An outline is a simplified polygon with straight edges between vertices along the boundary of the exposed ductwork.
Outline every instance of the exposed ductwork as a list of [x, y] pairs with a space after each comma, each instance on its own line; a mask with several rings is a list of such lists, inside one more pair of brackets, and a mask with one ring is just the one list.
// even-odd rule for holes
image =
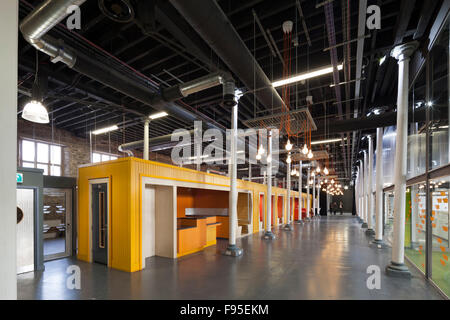
[[[143, 148], [144, 146], [144, 140], [138, 140], [140, 141], [136, 141], [120, 145], [118, 151], [127, 153], [125, 152], [135, 149]], [[168, 135], [161, 136], [149, 139], [149, 144], [152, 145], [157, 145], [169, 143], [172, 141], [172, 134], [168, 134]], [[191, 136], [194, 132], [194, 130], [190, 130], [189, 133]]]
[[[68, 15], [67, 10], [73, 5], [81, 6], [86, 0], [46, 0], [32, 11], [20, 24], [20, 29], [25, 39], [38, 50], [45, 53], [51, 57], [53, 63], [62, 62], [74, 70], [118, 91], [155, 109], [168, 112], [169, 114], [190, 122], [197, 121], [203, 121], [208, 128], [215, 128], [224, 132], [225, 128], [207, 117], [190, 111], [175, 104], [173, 102], [194, 93], [219, 85], [223, 86], [224, 105], [230, 107], [236, 104], [235, 95], [235, 82], [229, 73], [221, 71], [216, 72], [199, 79], [164, 89], [158, 94], [153, 87], [149, 87], [102, 62], [91, 58], [66, 44], [61, 40], [56, 40], [46, 34]], [[215, 12], [211, 12], [212, 15], [221, 14], [223, 23], [233, 30], [232, 35], [233, 42], [239, 42], [238, 49], [230, 59], [223, 59], [229, 62], [236, 74], [246, 79], [246, 86], [253, 88], [253, 66], [255, 62], [257, 75], [256, 82], [256, 88], [269, 87], [258, 91], [257, 96], [260, 101], [267, 106], [279, 106], [283, 103], [276, 90], [272, 88], [269, 80], [235, 31], [227, 21], [222, 11], [217, 7]], [[131, 150], [143, 146], [143, 140], [121, 146], [121, 151], [132, 155]], [[171, 135], [150, 139], [150, 144], [157, 144], [157, 139], [170, 139]], [[217, 37], [222, 40], [227, 31], [221, 30], [213, 30], [218, 32]], [[234, 45], [220, 40], [230, 49]], [[284, 168], [284, 164], [280, 161], [280, 167]]]
[[167, 112], [172, 115], [188, 121], [204, 121], [209, 128], [226, 129], [207, 117], [187, 110], [173, 103], [198, 89], [204, 89], [219, 84], [224, 86], [224, 103], [227, 107], [234, 103], [234, 82], [230, 75], [224, 72], [218, 72], [191, 82], [162, 90], [161, 94], [156, 93], [154, 88], [149, 87], [114, 69], [102, 62], [91, 58], [67, 45], [61, 40], [55, 39], [45, 34], [60, 22], [68, 15], [67, 10], [74, 5], [80, 6], [86, 0], [47, 0], [32, 11], [20, 24], [20, 29], [25, 39], [37, 49], [49, 55], [54, 63], [63, 62], [74, 70], [139, 101], [155, 109]]
[[76, 57], [72, 51], [67, 49], [62, 40], [57, 40], [47, 35], [47, 32], [64, 19], [68, 14], [67, 10], [72, 6], [80, 6], [87, 0], [63, 0], [55, 1], [47, 0], [30, 13], [20, 24], [20, 29], [26, 41], [33, 45], [36, 49], [45, 53], [51, 57], [54, 63], [61, 61], [71, 67], [73, 67], [76, 61]]
[[[373, 131], [377, 128], [382, 127], [387, 127], [396, 125], [397, 121], [397, 112], [388, 112], [378, 115], [374, 115], [369, 117], [355, 118], [334, 121], [332, 126], [330, 126], [327, 132], [330, 136], [350, 131]], [[425, 122], [426, 120], [426, 109], [422, 108], [409, 112], [408, 118], [410, 123]], [[437, 115], [436, 118], [439, 119], [445, 118], [447, 113], [447, 108], [434, 108], [433, 113]], [[317, 124], [318, 129], [317, 133], [323, 132], [325, 125], [323, 121]]]
[[226, 16], [217, 3], [217, 1], [205, 0], [170, 0], [170, 2], [216, 53], [227, 65], [238, 78], [244, 83], [246, 87], [253, 90], [258, 89], [255, 93], [257, 100], [268, 108], [273, 109], [280, 108], [284, 104], [279, 94], [271, 85], [270, 81]]
[[236, 104], [235, 97], [235, 83], [230, 74], [222, 71], [219, 71], [214, 73], [189, 82], [184, 83], [162, 90], [161, 96], [155, 96], [152, 101], [153, 106], [163, 105], [167, 103], [167, 101], [175, 101], [193, 94], [219, 85], [223, 85], [223, 102], [226, 107], [231, 107]]

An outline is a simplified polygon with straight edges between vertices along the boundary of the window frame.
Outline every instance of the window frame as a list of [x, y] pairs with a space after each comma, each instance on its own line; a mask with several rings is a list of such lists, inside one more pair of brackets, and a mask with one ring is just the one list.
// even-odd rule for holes
[[[36, 140], [28, 138], [20, 138], [19, 149], [20, 150], [19, 155], [19, 162], [20, 166], [25, 167], [25, 163], [29, 164], [33, 163], [33, 167], [28, 166], [27, 168], [38, 168], [38, 165], [47, 166], [47, 175], [44, 171], [44, 175], [51, 176], [63, 176], [63, 166], [64, 168], [63, 159], [63, 145], [56, 144], [47, 142], [46, 141]], [[24, 160], [23, 157], [23, 142], [25, 141], [30, 142], [34, 144], [34, 161]], [[47, 145], [48, 149], [48, 163], [38, 161], [38, 144], [42, 144]], [[58, 147], [60, 150], [60, 164], [52, 164], [52, 147]], [[52, 175], [52, 167], [60, 167], [60, 175]]]
[[[91, 158], [91, 162], [95, 164], [97, 163], [101, 163], [109, 161], [113, 161], [119, 159], [120, 157], [119, 155], [115, 154], [111, 154], [106, 152], [96, 151], [92, 151]], [[96, 154], [100, 156], [100, 161], [94, 162], [94, 154]], [[102, 160], [103, 156], [108, 156], [109, 158], [109, 160], [105, 160], [105, 161]], [[111, 157], [115, 157], [115, 159], [111, 159]]]

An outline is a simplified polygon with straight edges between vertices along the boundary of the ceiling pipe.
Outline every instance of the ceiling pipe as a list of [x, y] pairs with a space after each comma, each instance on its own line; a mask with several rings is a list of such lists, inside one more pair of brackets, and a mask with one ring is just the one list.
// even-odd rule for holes
[[38, 50], [45, 53], [51, 57], [53, 62], [55, 63], [60, 61], [72, 68], [76, 61], [76, 56], [64, 44], [62, 40], [57, 40], [45, 34], [69, 15], [68, 14], [67, 9], [72, 5], [80, 6], [87, 0], [61, 0], [57, 1], [47, 0], [39, 6], [34, 9], [27, 17], [23, 19], [20, 25], [20, 29], [26, 41]]
[[229, 20], [216, 1], [206, 0], [170, 0], [170, 2], [199, 34], [238, 78], [251, 90], [259, 88], [265, 88], [254, 93], [259, 102], [267, 108], [274, 109], [280, 108], [284, 105], [283, 101], [277, 91], [272, 87], [271, 82], [253, 56]]
[[[367, 4], [367, 0], [360, 0], [359, 3], [358, 26], [358, 37], [356, 59], [356, 72], [355, 79], [362, 79], [362, 68], [364, 49], [364, 43], [365, 39], [364, 36], [366, 31]], [[354, 157], [356, 145], [356, 132], [353, 132], [351, 159], [351, 165], [354, 161]], [[359, 98], [361, 90], [361, 81], [359, 80], [355, 84], [355, 98]], [[358, 118], [359, 109], [360, 105], [360, 101], [356, 99], [354, 109], [354, 118]], [[371, 40], [375, 41], [374, 39]]]
[[[123, 144], [119, 146], [119, 151], [124, 152], [135, 149], [143, 148], [144, 146], [144, 140], [138, 140], [140, 141], [136, 141], [128, 143]], [[177, 136], [177, 134], [167, 134], [169, 135], [165, 135], [149, 139], [149, 144], [152, 145], [157, 145], [164, 144], [172, 142], [172, 136]], [[195, 130], [194, 129], [189, 131], [188, 130], [189, 136], [193, 134]]]
[[[333, 49], [330, 49], [330, 56], [333, 67], [333, 80], [335, 84], [340, 83], [339, 71], [337, 70], [338, 61], [336, 45], [336, 37], [334, 16], [333, 7], [333, 3], [325, 3], [324, 8], [329, 46]], [[337, 101], [338, 113], [340, 119], [344, 118], [343, 117], [341, 89], [338, 85], [334, 87]], [[347, 155], [344, 143], [342, 143], [342, 151], [345, 164], [347, 161]], [[344, 164], [344, 168], [347, 176], [347, 166]], [[344, 134], [341, 134], [342, 142], [344, 142]]]
[[[208, 127], [222, 130], [226, 129], [206, 116], [197, 114], [183, 108], [173, 103], [175, 101], [184, 97], [183, 92], [174, 87], [163, 89], [161, 95], [156, 92], [154, 88], [148, 87], [132, 78], [100, 61], [94, 60], [86, 55], [65, 44], [61, 39], [57, 40], [45, 34], [60, 22], [68, 15], [67, 10], [70, 6], [83, 4], [86, 0], [58, 0], [60, 1], [47, 0], [33, 10], [27, 17], [23, 19], [20, 25], [20, 29], [25, 39], [38, 50], [45, 53], [50, 56], [53, 63], [62, 62], [74, 70], [139, 101], [153, 108], [161, 111], [165, 111], [172, 115], [188, 121], [204, 121]], [[222, 79], [231, 79], [223, 73], [222, 73]], [[227, 90], [232, 86], [228, 85], [223, 87]], [[228, 90], [225, 96], [229, 97]], [[217, 76], [217, 73], [212, 75]]]
[[[329, 136], [351, 131], [357, 131], [361, 130], [363, 131], [374, 130], [379, 127], [387, 127], [396, 125], [397, 112], [388, 112], [377, 115], [373, 115], [369, 117], [353, 118], [350, 119], [333, 121], [333, 126], [330, 126], [329, 131]], [[426, 108], [421, 108], [413, 111], [409, 111], [408, 118], [409, 123], [426, 122]], [[434, 107], [433, 111], [437, 119], [447, 118], [447, 108], [441, 107]], [[317, 133], [323, 132], [325, 125], [324, 121], [317, 124], [318, 129]]]

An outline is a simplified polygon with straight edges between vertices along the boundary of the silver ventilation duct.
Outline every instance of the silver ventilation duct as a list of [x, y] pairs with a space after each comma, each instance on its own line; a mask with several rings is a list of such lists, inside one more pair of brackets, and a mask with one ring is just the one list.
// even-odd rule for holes
[[45, 34], [69, 15], [68, 10], [71, 6], [80, 6], [87, 0], [60, 0], [56, 1], [48, 0], [31, 12], [20, 24], [20, 29], [25, 39], [38, 50], [43, 52], [52, 57], [52, 62], [56, 62], [60, 61], [66, 64], [70, 67], [73, 67], [76, 61], [76, 56], [71, 51], [66, 49], [62, 41], [57, 40]]

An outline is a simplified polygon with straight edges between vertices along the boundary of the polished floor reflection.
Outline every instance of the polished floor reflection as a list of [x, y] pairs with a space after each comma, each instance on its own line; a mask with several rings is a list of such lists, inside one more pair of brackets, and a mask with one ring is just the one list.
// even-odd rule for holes
[[[133, 274], [108, 269], [102, 265], [85, 263], [70, 258], [47, 262], [45, 272], [28, 273], [18, 277], [18, 294], [20, 299], [442, 299], [436, 290], [415, 270], [411, 267], [413, 275], [412, 280], [386, 277], [383, 271], [390, 258], [390, 249], [379, 250], [368, 246], [370, 239], [366, 236], [355, 218], [346, 216], [334, 216], [314, 220], [304, 225], [295, 225], [292, 233], [276, 229], [277, 239], [272, 242], [263, 241], [260, 235], [253, 235], [238, 241], [244, 250], [244, 256], [237, 258], [224, 256], [219, 253], [227, 244], [221, 240], [217, 247], [211, 247], [202, 252], [175, 260], [160, 258], [150, 258], [147, 262], [147, 269]], [[66, 286], [66, 267], [74, 263], [81, 267], [81, 290], [69, 290]], [[369, 276], [366, 271], [371, 264], [381, 268], [381, 290], [369, 290], [366, 283]]]

